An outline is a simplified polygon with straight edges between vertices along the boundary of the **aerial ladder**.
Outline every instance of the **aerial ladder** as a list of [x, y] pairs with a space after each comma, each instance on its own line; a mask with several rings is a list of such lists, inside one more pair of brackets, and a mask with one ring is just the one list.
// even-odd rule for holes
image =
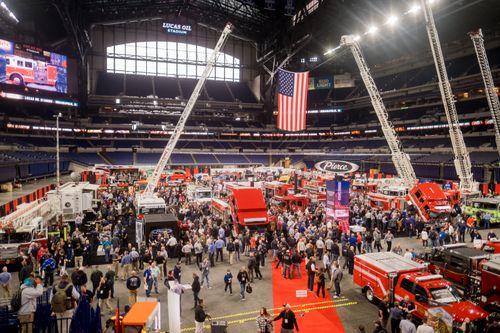
[[148, 183], [142, 196], [144, 198], [154, 198], [154, 191], [161, 177], [162, 172], [166, 166], [171, 155], [183, 131], [188, 118], [195, 105], [206, 80], [209, 76], [217, 60], [219, 54], [221, 50], [232, 30], [232, 25], [227, 23], [209, 59], [205, 68], [186, 105], [161, 156], [160, 159], [148, 181]]
[[496, 93], [493, 79], [486, 52], [484, 45], [483, 35], [481, 29], [477, 29], [479, 30], [468, 33], [473, 42], [479, 65], [484, 83], [486, 96], [491, 113], [495, 131], [495, 136], [497, 151], [500, 157], [500, 104], [499, 99]]
[[354, 36], [350, 35], [341, 36], [341, 41], [340, 45], [349, 47], [360, 71], [360, 74], [370, 97], [373, 107], [381, 125], [382, 131], [388, 144], [392, 156], [392, 160], [397, 172], [403, 183], [410, 191], [416, 184], [417, 180], [409, 155], [404, 152], [400, 141], [389, 119], [388, 114], [382, 99], [368, 67], [365, 61], [359, 45]]
[[443, 55], [429, 0], [421, 0], [422, 7], [424, 11], [427, 32], [435, 65], [438, 78], [438, 83], [449, 128], [449, 132], [454, 155], [454, 163], [457, 174], [460, 180], [460, 189], [463, 195], [465, 195], [474, 191], [474, 185], [470, 157], [468, 153], [460, 126], [454, 98], [452, 94], [451, 86], [449, 82]]

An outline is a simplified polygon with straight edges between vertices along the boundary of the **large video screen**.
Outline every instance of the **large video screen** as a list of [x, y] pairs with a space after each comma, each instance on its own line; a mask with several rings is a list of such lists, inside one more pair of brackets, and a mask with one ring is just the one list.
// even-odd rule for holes
[[29, 88], [42, 90], [67, 94], [67, 57], [59, 54], [47, 51], [37, 47], [21, 43], [16, 43], [0, 39], [0, 84], [16, 85]]

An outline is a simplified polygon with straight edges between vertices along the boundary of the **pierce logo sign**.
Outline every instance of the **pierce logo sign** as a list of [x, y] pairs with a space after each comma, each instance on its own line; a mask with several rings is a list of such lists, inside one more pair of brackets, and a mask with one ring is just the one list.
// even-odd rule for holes
[[315, 164], [315, 168], [320, 171], [327, 172], [344, 174], [345, 173], [349, 173], [357, 171], [360, 167], [358, 165], [350, 162], [345, 161], [331, 160], [324, 160], [326, 161], [322, 161]]

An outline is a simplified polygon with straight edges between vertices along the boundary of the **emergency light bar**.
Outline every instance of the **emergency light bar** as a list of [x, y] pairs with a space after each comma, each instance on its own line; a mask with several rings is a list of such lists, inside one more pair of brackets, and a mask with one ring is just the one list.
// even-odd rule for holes
[[431, 275], [416, 277], [416, 282], [428, 281], [430, 280], [443, 279], [443, 276], [438, 274], [433, 274], [435, 275]]
[[444, 245], [442, 247], [446, 249], [458, 248], [467, 247], [467, 244], [465, 243], [458, 243], [454, 244]]

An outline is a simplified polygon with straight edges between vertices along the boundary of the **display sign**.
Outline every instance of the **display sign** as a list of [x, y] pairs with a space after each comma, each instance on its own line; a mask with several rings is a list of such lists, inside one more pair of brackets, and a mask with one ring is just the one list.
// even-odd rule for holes
[[313, 90], [330, 89], [333, 87], [333, 83], [334, 83], [333, 77], [310, 77], [308, 80], [308, 90]]
[[324, 160], [326, 161], [322, 161], [315, 164], [315, 168], [320, 171], [341, 174], [349, 173], [357, 171], [359, 169], [358, 165], [347, 161], [331, 160]]
[[15, 43], [0, 39], [0, 83], [12, 85], [24, 86], [30, 88], [63, 93], [67, 94], [67, 57], [62, 55], [44, 50], [41, 48], [21, 43]]
[[177, 23], [163, 22], [162, 26], [166, 33], [176, 34], [181, 35], [187, 35], [191, 33], [192, 31], [192, 26], [188, 24], [181, 24]]
[[334, 221], [338, 223], [340, 229], [345, 232], [348, 232], [349, 228], [349, 215], [350, 181], [326, 181], [327, 198], [326, 207], [326, 214], [327, 220]]
[[335, 88], [350, 88], [355, 86], [355, 82], [354, 80], [349, 73], [344, 73], [346, 74], [342, 74], [336, 75], [334, 77], [334, 84]]
[[72, 107], [78, 107], [79, 103], [72, 100], [58, 99], [43, 97], [39, 97], [21, 94], [15, 93], [4, 92], [0, 92], [0, 97], [3, 98], [17, 100], [21, 100], [29, 102], [34, 102], [50, 104]]

